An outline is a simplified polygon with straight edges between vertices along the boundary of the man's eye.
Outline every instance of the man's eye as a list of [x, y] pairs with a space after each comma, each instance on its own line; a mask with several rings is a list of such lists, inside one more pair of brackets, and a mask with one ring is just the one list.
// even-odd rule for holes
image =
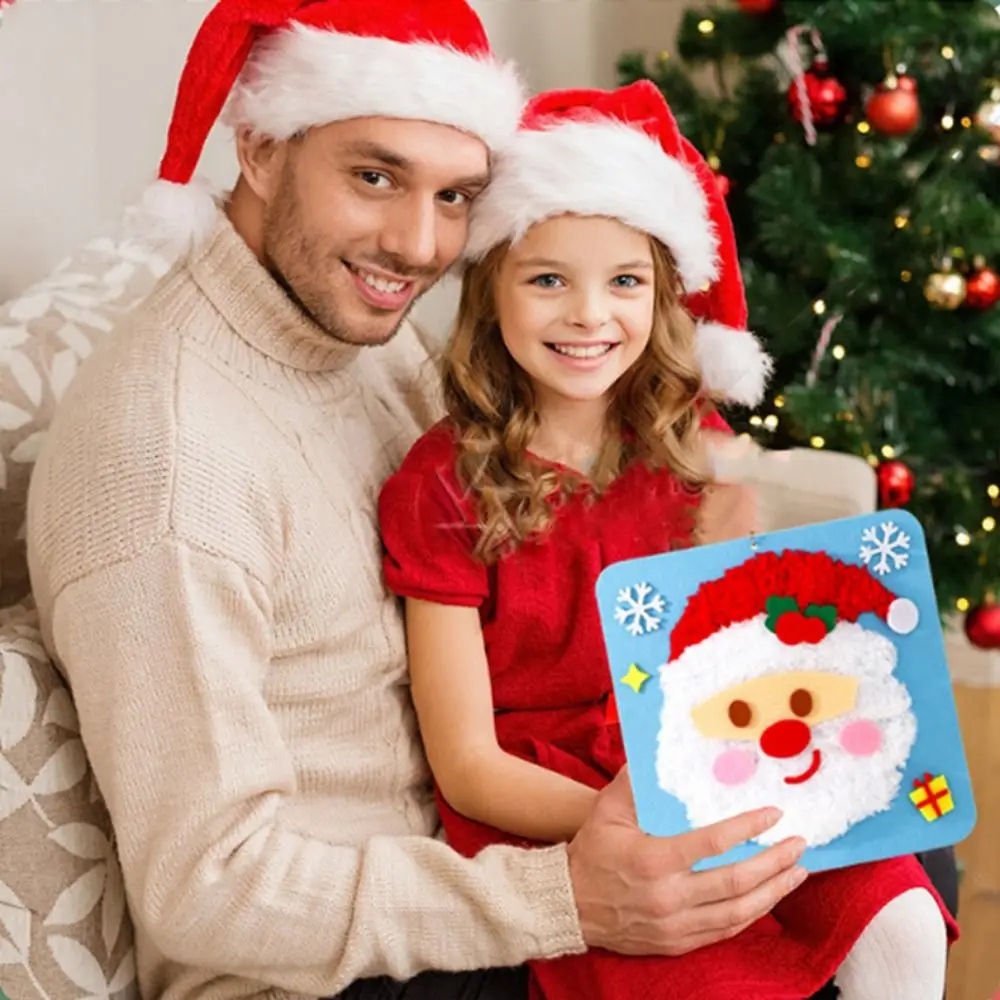
[[363, 182], [374, 187], [380, 186], [383, 181], [386, 186], [390, 183], [389, 177], [377, 171], [360, 171], [358, 175]]
[[531, 279], [530, 283], [542, 288], [553, 288], [557, 287], [561, 279], [557, 275], [551, 274], [542, 274]]
[[470, 200], [468, 196], [462, 192], [451, 190], [440, 192], [439, 198], [449, 205], [461, 205], [466, 203]]

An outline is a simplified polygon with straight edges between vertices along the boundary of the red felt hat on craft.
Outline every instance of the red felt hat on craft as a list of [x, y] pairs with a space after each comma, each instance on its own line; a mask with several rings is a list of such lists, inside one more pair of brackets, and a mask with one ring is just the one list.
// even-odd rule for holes
[[494, 57], [482, 24], [466, 0], [219, 0], [205, 19], [193, 43], [181, 79], [157, 182], [145, 194], [143, 207], [158, 223], [162, 238], [186, 248], [198, 244], [215, 223], [216, 209], [212, 194], [194, 175], [208, 134], [218, 119], [234, 128], [248, 127], [280, 141], [312, 127], [340, 120], [371, 116], [426, 120], [448, 125], [480, 137], [492, 148], [506, 141], [516, 130], [524, 105], [524, 91], [514, 67]]
[[872, 615], [898, 636], [914, 632], [921, 616], [914, 601], [894, 594], [864, 566], [847, 563], [821, 551], [764, 552], [725, 572], [720, 578], [703, 583], [689, 601], [671, 633], [669, 662], [663, 669], [672, 672], [672, 692], [686, 691], [693, 701], [763, 673], [794, 669], [832, 671], [859, 677], [890, 674], [896, 665], [896, 649], [890, 638], [858, 621], [864, 615]]
[[615, 90], [569, 90], [544, 93], [528, 102], [520, 129], [512, 141], [496, 154], [492, 184], [474, 205], [466, 261], [481, 260], [495, 245], [519, 240], [534, 223], [566, 213], [612, 217], [652, 235], [672, 252], [686, 296], [685, 305], [699, 322], [697, 349], [707, 386], [735, 402], [752, 405], [761, 399], [773, 364], [747, 328], [747, 308], [732, 222], [713, 172], [692, 144], [682, 134], [661, 92], [649, 81], [641, 81]]

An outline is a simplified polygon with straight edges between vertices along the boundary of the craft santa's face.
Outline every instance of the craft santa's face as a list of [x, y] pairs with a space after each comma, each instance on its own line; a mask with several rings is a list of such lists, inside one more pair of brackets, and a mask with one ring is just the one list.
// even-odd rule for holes
[[[887, 809], [899, 791], [903, 769], [916, 737], [916, 721], [907, 689], [893, 675], [897, 657], [895, 644], [885, 636], [856, 622], [838, 620], [835, 606], [811, 607], [804, 612], [788, 597], [770, 600], [768, 612], [725, 627], [691, 646], [661, 670], [664, 697], [657, 765], [660, 786], [685, 804], [690, 824], [696, 828], [753, 808], [776, 805], [784, 813], [780, 822], [757, 840], [767, 845], [792, 835], [803, 836], [811, 847], [828, 843], [862, 819]], [[897, 602], [896, 621], [916, 616], [911, 602]], [[903, 622], [902, 632], [912, 628], [916, 620]]]

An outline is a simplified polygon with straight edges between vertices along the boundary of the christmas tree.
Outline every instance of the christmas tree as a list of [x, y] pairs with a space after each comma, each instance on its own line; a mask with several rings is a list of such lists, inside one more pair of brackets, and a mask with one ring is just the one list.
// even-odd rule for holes
[[734, 425], [771, 449], [798, 445], [860, 454], [877, 468], [880, 506], [908, 508], [925, 528], [942, 613], [966, 612], [966, 631], [980, 646], [1000, 645], [1000, 394], [1000, 6], [978, 0], [736, 0], [686, 11], [677, 40], [677, 57], [630, 52], [618, 61], [621, 83], [650, 78], [664, 91], [682, 130], [709, 160], [727, 197], [739, 242], [752, 326], [777, 362], [768, 401], [751, 413], [731, 415]]

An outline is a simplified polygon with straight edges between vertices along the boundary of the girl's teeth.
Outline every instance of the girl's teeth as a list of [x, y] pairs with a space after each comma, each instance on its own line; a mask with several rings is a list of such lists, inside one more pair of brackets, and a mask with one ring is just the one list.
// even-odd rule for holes
[[395, 293], [401, 291], [405, 286], [407, 282], [389, 281], [375, 277], [370, 274], [361, 274], [364, 282], [375, 289], [383, 293]]
[[609, 352], [613, 345], [607, 344], [588, 346], [578, 346], [558, 345], [553, 345], [556, 352], [570, 357], [583, 359], [599, 357]]

